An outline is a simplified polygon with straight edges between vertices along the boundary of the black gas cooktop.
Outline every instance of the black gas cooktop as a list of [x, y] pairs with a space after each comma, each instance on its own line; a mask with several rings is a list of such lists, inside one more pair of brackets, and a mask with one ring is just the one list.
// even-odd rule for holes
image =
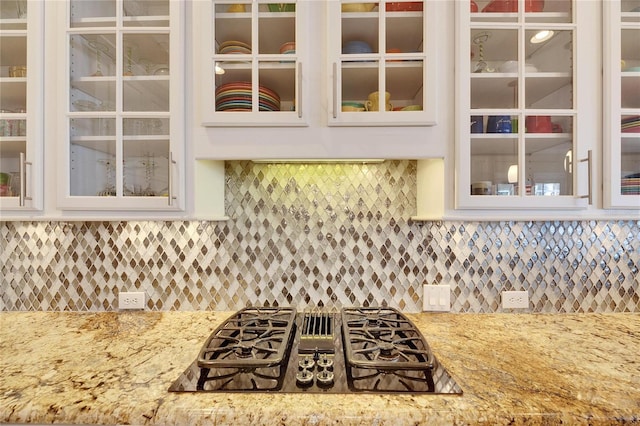
[[295, 393], [406, 393], [461, 394], [462, 390], [435, 357], [422, 333], [403, 314], [393, 308], [343, 308], [339, 313], [316, 309], [298, 313], [293, 307], [266, 307], [262, 308], [246, 308], [235, 313], [216, 329], [205, 342], [197, 358], [168, 389], [173, 392], [270, 392]]

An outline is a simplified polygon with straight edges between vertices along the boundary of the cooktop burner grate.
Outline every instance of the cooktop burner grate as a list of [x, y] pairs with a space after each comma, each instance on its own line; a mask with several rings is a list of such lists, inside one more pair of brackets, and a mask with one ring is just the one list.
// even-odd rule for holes
[[296, 312], [294, 308], [245, 308], [229, 318], [210, 335], [203, 347], [198, 358], [198, 364], [200, 368], [253, 367], [272, 367], [280, 364], [288, 351]]
[[401, 313], [391, 308], [345, 308], [342, 312], [342, 321], [344, 330], [345, 352], [347, 363], [354, 367], [371, 368], [395, 370], [425, 370], [434, 368], [434, 358], [426, 341], [417, 328]]
[[428, 393], [463, 394], [461, 389], [433, 355], [426, 341], [417, 328], [399, 311], [389, 308], [343, 308], [340, 314], [316, 309], [298, 313], [292, 308], [247, 308], [237, 312], [216, 328], [206, 341], [197, 358], [168, 389], [175, 392], [267, 392], [300, 393], [403, 393], [419, 394]]

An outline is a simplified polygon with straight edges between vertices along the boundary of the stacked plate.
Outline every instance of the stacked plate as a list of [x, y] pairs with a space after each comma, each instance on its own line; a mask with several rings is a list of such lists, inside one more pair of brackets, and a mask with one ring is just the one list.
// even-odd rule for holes
[[640, 133], [640, 116], [632, 116], [621, 120], [621, 131], [624, 133]]
[[640, 173], [634, 173], [636, 174], [627, 175], [621, 179], [621, 195], [640, 195]]
[[[216, 106], [216, 111], [252, 111], [252, 82], [237, 81], [224, 84], [216, 88], [215, 98]], [[272, 90], [263, 86], [259, 86], [259, 111], [280, 111], [280, 98], [278, 94]]]
[[222, 43], [219, 47], [219, 54], [251, 54], [251, 46], [243, 42], [235, 40], [230, 40]]

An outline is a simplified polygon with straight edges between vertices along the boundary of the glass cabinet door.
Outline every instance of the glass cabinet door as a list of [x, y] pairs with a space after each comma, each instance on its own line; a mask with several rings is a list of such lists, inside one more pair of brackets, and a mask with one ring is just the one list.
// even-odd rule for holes
[[[459, 111], [459, 143], [460, 149], [459, 204], [469, 207], [479, 207], [487, 205], [517, 207], [579, 206], [576, 176], [576, 134], [578, 115], [576, 77], [576, 52], [577, 30], [574, 2], [563, 0], [480, 0], [459, 3], [458, 18], [464, 21], [465, 35], [460, 43], [460, 65], [464, 72], [458, 83], [462, 106]], [[541, 202], [534, 200], [541, 196], [549, 196]]]
[[181, 151], [173, 126], [178, 93], [175, 75], [182, 74], [172, 53], [176, 51], [172, 31], [176, 15], [176, 2], [165, 0], [138, 1], [134, 0], [87, 1], [71, 0], [68, 5], [68, 26], [66, 39], [69, 75], [67, 125], [69, 144], [66, 177], [68, 192], [62, 204], [68, 208], [134, 208], [173, 209], [177, 206], [174, 184], [177, 180], [178, 161]]
[[250, 125], [305, 125], [302, 82], [303, 68], [302, 54], [306, 46], [300, 36], [303, 30], [299, 18], [305, 3], [291, 0], [285, 3], [270, 3], [257, 0], [207, 0], [197, 6], [202, 7], [204, 50], [203, 65], [204, 81], [202, 97], [203, 125], [243, 126]]
[[35, 1], [18, 0], [16, 1], [1, 1], [0, 6], [0, 193], [0, 209], [12, 211], [42, 209], [42, 107], [39, 101], [42, 89], [42, 5]]
[[640, 209], [640, 0], [621, 0], [605, 2], [604, 11], [605, 44], [604, 48], [606, 93], [605, 106], [605, 208], [631, 208]]
[[437, 79], [435, 67], [436, 34], [432, 20], [437, 2], [421, 1], [382, 1], [366, 3], [345, 0], [329, 3], [329, 50], [331, 57], [329, 73], [332, 87], [329, 123], [333, 125], [436, 125], [435, 96], [435, 86]]

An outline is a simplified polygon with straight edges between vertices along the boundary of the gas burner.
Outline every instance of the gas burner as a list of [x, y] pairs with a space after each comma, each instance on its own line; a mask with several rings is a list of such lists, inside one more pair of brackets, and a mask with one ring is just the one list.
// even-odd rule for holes
[[241, 343], [237, 345], [236, 345], [234, 349], [235, 355], [239, 358], [248, 358], [253, 356], [253, 347]]
[[389, 362], [397, 362], [400, 358], [400, 354], [393, 343], [384, 342], [379, 343], [377, 348], [378, 350], [377, 359]]

